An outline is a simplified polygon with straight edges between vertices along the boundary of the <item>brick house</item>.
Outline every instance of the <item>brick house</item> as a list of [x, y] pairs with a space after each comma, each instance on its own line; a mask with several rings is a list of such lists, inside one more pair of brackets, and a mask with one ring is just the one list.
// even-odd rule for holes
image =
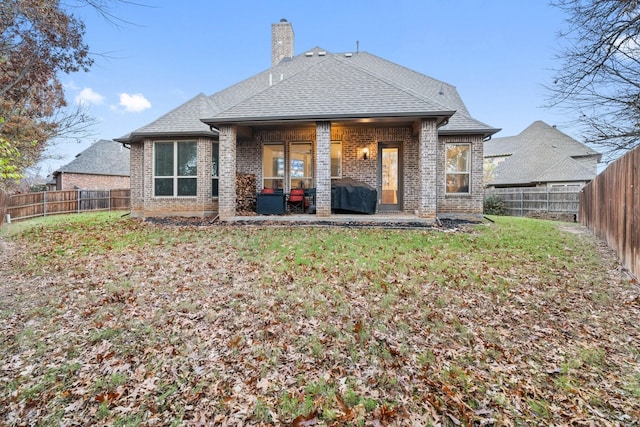
[[294, 33], [290, 23], [283, 20], [272, 26], [272, 68], [210, 96], [200, 94], [155, 121], [116, 140], [131, 148], [131, 214], [138, 217], [179, 215], [186, 216], [205, 216], [217, 214], [224, 220], [236, 217], [236, 173], [254, 174], [258, 188], [281, 188], [285, 194], [295, 187], [315, 188], [317, 217], [332, 216], [331, 183], [342, 178], [352, 178], [377, 190], [376, 212], [400, 212], [426, 219], [461, 216], [479, 218], [483, 209], [483, 142], [498, 130], [471, 117], [455, 87], [365, 52], [332, 53], [318, 47], [294, 56]]
[[55, 190], [62, 190], [85, 189], [89, 190], [128, 189], [130, 185], [130, 154], [128, 149], [121, 144], [111, 140], [99, 140], [77, 155], [74, 160], [52, 173], [55, 184]]

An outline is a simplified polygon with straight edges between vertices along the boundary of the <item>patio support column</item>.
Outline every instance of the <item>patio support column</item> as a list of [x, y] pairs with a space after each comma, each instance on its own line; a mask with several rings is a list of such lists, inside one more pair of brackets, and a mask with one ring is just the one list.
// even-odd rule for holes
[[316, 215], [320, 217], [329, 217], [331, 214], [331, 122], [316, 122], [316, 129]]
[[419, 148], [420, 194], [418, 214], [419, 218], [435, 219], [437, 215], [437, 128], [435, 119], [422, 119], [419, 134]]
[[229, 125], [222, 125], [219, 129], [219, 185], [218, 208], [218, 212], [220, 220], [226, 220], [235, 216], [236, 212], [236, 144], [237, 130], [235, 126]]

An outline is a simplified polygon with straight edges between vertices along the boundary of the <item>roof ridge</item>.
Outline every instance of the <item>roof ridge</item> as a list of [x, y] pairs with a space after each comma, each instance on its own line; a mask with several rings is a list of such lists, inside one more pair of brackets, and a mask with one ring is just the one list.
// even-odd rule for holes
[[415, 70], [407, 67], [401, 64], [390, 61], [384, 58], [374, 54], [367, 51], [360, 52], [377, 59], [388, 63], [392, 65], [403, 69], [413, 74], [419, 75], [419, 76], [427, 78], [435, 82], [440, 84], [445, 85], [457, 91], [457, 87], [455, 85], [433, 77]]
[[[234, 108], [239, 104], [252, 99], [277, 86], [281, 83], [299, 74], [308, 70], [325, 61], [328, 58], [324, 58], [320, 61], [317, 61], [306, 66], [301, 67], [299, 70], [292, 73], [282, 80], [278, 80], [276, 83], [267, 85], [263, 88], [254, 92], [248, 97], [236, 102], [232, 105], [223, 108], [213, 99], [212, 100], [218, 108], [220, 107], [214, 115], [218, 115], [226, 111]], [[285, 68], [294, 61], [307, 55], [308, 50], [304, 53], [296, 55], [289, 60], [284, 60], [273, 66], [245, 79], [238, 82], [222, 90], [210, 95], [208, 98], [214, 98], [215, 96], [247, 83], [273, 74], [273, 71], [279, 68]], [[203, 120], [209, 117], [201, 117]], [[321, 49], [317, 47], [313, 49]]]
[[[394, 82], [378, 73], [376, 73], [372, 70], [362, 66], [349, 60], [349, 58], [341, 56], [337, 54], [332, 54], [331, 56], [343, 63], [358, 69], [383, 82], [421, 100], [422, 101], [432, 103], [442, 108], [442, 111], [451, 111], [452, 108], [436, 100], [426, 97], [412, 89], [398, 83]], [[360, 52], [356, 54], [364, 53], [394, 65], [399, 65], [393, 63], [390, 61], [367, 52]], [[428, 77], [428, 76], [418, 73], [407, 68], [403, 67], [412, 72], [424, 76]], [[457, 108], [452, 111], [458, 112]], [[447, 85], [452, 87], [456, 88], [451, 85]]]

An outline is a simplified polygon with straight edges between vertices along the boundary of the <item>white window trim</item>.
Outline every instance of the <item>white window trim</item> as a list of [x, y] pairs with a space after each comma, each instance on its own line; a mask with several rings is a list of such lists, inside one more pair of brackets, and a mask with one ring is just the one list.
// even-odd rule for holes
[[217, 175], [213, 175], [213, 171], [212, 169], [211, 177], [212, 183], [214, 179], [218, 181], [218, 195], [213, 195], [213, 184], [212, 186], [211, 193], [211, 197], [216, 200], [219, 196], [219, 191], [220, 159], [219, 142], [215, 141], [211, 141], [211, 168], [213, 165], [213, 146], [216, 145], [218, 146], [218, 150], [217, 169], [218, 174]]
[[[445, 145], [445, 162], [444, 179], [445, 195], [464, 196], [471, 195], [472, 171], [473, 167], [472, 166], [473, 162], [472, 155], [472, 144], [469, 142], [446, 142]], [[447, 172], [446, 169], [447, 153], [447, 149], [453, 146], [467, 146], [469, 150], [469, 172]], [[447, 179], [446, 179], [448, 175], [469, 175], [469, 187], [467, 192], [448, 192], [447, 189]]]
[[[288, 152], [289, 153], [285, 152], [285, 158], [288, 158], [288, 161], [285, 167], [285, 174], [288, 178], [287, 183], [289, 190], [293, 187], [291, 183], [292, 179], [310, 180], [312, 184], [311, 188], [315, 187], [315, 160], [314, 145], [312, 141], [295, 141], [288, 144]], [[291, 159], [293, 151], [292, 147], [296, 145], [309, 145], [311, 148], [311, 164], [312, 174], [311, 176], [295, 177], [295, 178], [291, 176], [292, 169], [291, 166]]]
[[[342, 141], [331, 141], [331, 145], [339, 145], [340, 147], [340, 159], [339, 157], [340, 165], [340, 175], [336, 176], [331, 175], [330, 179], [340, 179], [342, 178], [343, 164], [343, 146]], [[330, 163], [332, 159], [330, 153]]]
[[[287, 163], [287, 155], [286, 148], [287, 144], [284, 142], [275, 141], [273, 142], [267, 142], [263, 143], [261, 157], [262, 181], [262, 188], [266, 188], [265, 183], [266, 180], [282, 180], [282, 186], [283, 192], [285, 183], [286, 185], [287, 171], [288, 170]], [[281, 177], [277, 176], [266, 176], [264, 166], [265, 147], [268, 146], [281, 146], [283, 151], [284, 161], [284, 176]]]
[[[197, 198], [198, 184], [198, 179], [197, 166], [196, 169], [196, 175], [178, 176], [178, 143], [191, 142], [196, 144], [196, 151], [197, 153], [198, 145], [197, 140], [157, 140], [153, 142], [153, 162], [152, 169], [153, 173], [152, 184], [153, 197], [156, 198], [181, 198], [179, 199]], [[169, 176], [158, 176], [155, 174], [156, 170], [156, 158], [155, 153], [156, 147], [156, 143], [173, 143], [173, 175]], [[186, 195], [188, 196], [177, 195], [178, 189], [178, 179], [181, 178], [196, 179], [196, 195]], [[155, 182], [156, 178], [164, 179], [171, 178], [173, 179], [173, 195], [163, 195], [159, 196], [155, 194]]]

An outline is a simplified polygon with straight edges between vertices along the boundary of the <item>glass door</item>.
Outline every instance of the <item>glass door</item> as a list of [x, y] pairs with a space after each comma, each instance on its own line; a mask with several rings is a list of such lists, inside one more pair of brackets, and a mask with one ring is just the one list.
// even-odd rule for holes
[[402, 178], [401, 145], [396, 143], [380, 143], [378, 149], [378, 197], [379, 211], [402, 211]]

